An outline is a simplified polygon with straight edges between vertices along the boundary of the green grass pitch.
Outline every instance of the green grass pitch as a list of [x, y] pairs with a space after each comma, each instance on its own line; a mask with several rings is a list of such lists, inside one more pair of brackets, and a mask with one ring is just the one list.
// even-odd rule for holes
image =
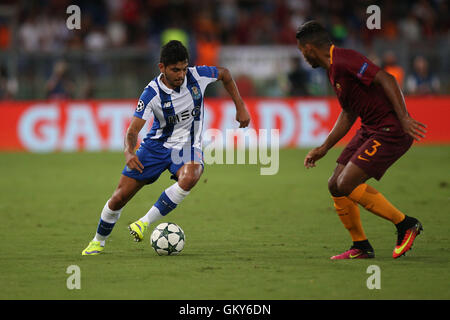
[[[312, 169], [306, 170], [302, 166], [307, 149], [280, 150], [280, 171], [274, 176], [260, 176], [258, 165], [208, 165], [198, 184], [179, 207], [162, 220], [177, 223], [185, 230], [187, 241], [184, 250], [180, 256], [158, 256], [150, 246], [148, 233], [144, 242], [135, 243], [128, 234], [127, 225], [143, 215], [172, 181], [166, 172], [155, 184], [143, 188], [125, 208], [108, 241], [103, 255], [86, 257], [80, 254], [94, 235], [101, 210], [116, 186], [125, 161], [121, 153], [66, 153], [46, 154], [0, 153], [0, 184], [0, 299], [289, 299], [449, 299], [450, 238], [450, 146], [415, 146], [392, 167], [380, 182], [369, 182], [402, 211], [420, 219], [425, 231], [419, 236], [408, 256], [395, 260], [391, 256], [396, 238], [394, 225], [361, 209], [361, 216], [366, 233], [375, 249], [376, 259], [330, 262], [329, 257], [346, 249], [351, 245], [350, 237], [335, 214], [327, 188], [327, 180], [335, 166], [335, 161], [341, 149], [334, 149]], [[81, 273], [81, 289], [69, 290], [65, 284], [69, 275], [65, 272], [70, 265], [79, 265]], [[376, 264], [381, 270], [381, 288], [369, 290], [366, 284], [369, 275], [366, 268]]]

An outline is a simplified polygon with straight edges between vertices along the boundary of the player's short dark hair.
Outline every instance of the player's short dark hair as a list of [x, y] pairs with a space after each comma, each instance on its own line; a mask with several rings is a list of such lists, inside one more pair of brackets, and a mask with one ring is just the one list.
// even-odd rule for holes
[[318, 22], [313, 20], [305, 23], [298, 28], [296, 35], [296, 37], [301, 45], [312, 44], [318, 47], [323, 47], [327, 45], [330, 46], [332, 43], [330, 39], [329, 35], [326, 29]]
[[186, 48], [180, 41], [176, 40], [171, 40], [166, 44], [162, 47], [160, 57], [160, 62], [166, 66], [189, 60], [189, 56], [188, 52]]

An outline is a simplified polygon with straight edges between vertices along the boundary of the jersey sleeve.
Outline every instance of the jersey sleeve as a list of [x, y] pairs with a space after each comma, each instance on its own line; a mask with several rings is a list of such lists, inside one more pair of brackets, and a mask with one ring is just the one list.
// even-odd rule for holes
[[156, 92], [149, 84], [143, 91], [140, 97], [136, 108], [134, 114], [134, 116], [145, 120], [148, 120], [152, 112], [152, 104], [155, 103]]
[[376, 74], [381, 68], [373, 63], [367, 58], [361, 54], [350, 49], [344, 58], [340, 60], [342, 64], [341, 69], [343, 69], [357, 79], [362, 83], [367, 86], [371, 84]]
[[197, 72], [202, 82], [206, 85], [213, 82], [217, 81], [218, 77], [218, 68], [214, 66], [196, 66], [195, 69]]

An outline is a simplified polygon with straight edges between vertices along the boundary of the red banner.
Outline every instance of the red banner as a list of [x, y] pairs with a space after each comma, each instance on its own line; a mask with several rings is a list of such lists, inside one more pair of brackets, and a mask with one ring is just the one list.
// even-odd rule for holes
[[[38, 101], [16, 102], [0, 102], [0, 151], [28, 151], [41, 152], [91, 150], [123, 150], [123, 138], [136, 106], [136, 100], [92, 100], [88, 101]], [[308, 147], [320, 144], [326, 138], [341, 110], [337, 99], [311, 98], [249, 98], [246, 102], [252, 118], [250, 127], [256, 130], [263, 129], [279, 129], [280, 147]], [[420, 143], [450, 143], [450, 131], [446, 123], [450, 118], [450, 97], [437, 97], [415, 98], [411, 97], [406, 100], [408, 110], [412, 117], [428, 125], [426, 140]], [[235, 107], [231, 100], [206, 98], [205, 105], [204, 130], [213, 129], [225, 130], [238, 127], [235, 118]], [[359, 126], [358, 121], [342, 142], [348, 141]], [[141, 132], [141, 139], [145, 136], [151, 125], [151, 120]]]

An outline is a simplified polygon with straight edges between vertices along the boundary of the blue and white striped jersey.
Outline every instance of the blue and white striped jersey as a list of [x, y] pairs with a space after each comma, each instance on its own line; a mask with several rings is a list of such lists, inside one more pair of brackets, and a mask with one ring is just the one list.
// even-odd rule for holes
[[140, 97], [134, 116], [146, 120], [148, 120], [153, 112], [154, 117], [154, 121], [151, 129], [141, 144], [150, 147], [151, 143], [159, 141], [164, 147], [169, 148], [181, 149], [186, 143], [190, 143], [194, 147], [202, 149], [202, 136], [204, 113], [204, 106], [203, 99], [205, 90], [207, 85], [217, 80], [218, 76], [218, 67], [202, 66], [195, 67], [189, 67], [183, 84], [178, 89], [169, 89], [161, 80], [162, 74], [151, 81], [146, 87]]

